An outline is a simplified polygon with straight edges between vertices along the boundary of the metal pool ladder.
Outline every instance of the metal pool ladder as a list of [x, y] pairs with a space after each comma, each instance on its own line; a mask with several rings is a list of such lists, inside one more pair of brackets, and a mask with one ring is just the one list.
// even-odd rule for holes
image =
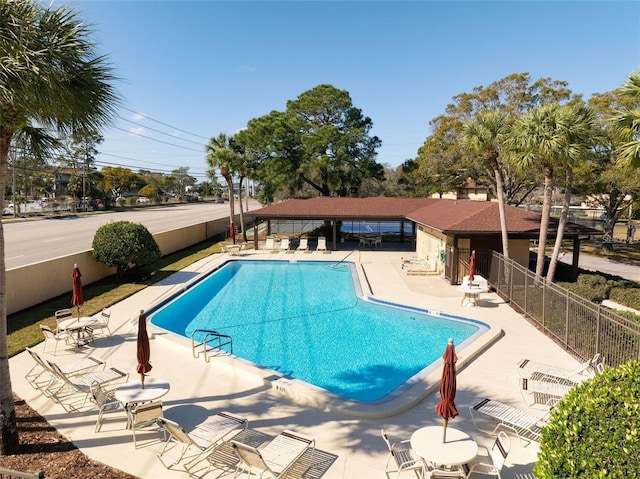
[[[198, 329], [193, 332], [191, 337], [192, 343], [192, 354], [196, 359], [199, 355], [197, 349], [202, 346], [202, 351], [204, 356], [205, 362], [209, 363], [209, 352], [216, 350], [222, 351], [223, 346], [229, 346], [229, 353], [233, 354], [232, 338], [227, 335], [219, 333], [213, 330]], [[205, 333], [202, 342], [197, 342], [194, 337], [199, 333]]]

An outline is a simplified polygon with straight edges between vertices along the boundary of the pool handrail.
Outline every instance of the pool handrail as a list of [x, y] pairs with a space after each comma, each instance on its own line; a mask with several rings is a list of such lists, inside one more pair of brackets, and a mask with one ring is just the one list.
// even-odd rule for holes
[[[205, 362], [209, 362], [208, 352], [215, 349], [222, 351], [222, 347], [228, 345], [230, 346], [230, 354], [233, 354], [233, 345], [231, 336], [220, 333], [214, 330], [201, 329], [197, 329], [191, 334], [192, 346], [192, 353], [195, 358], [199, 357], [195, 350], [200, 346], [203, 346], [203, 353]], [[196, 343], [195, 336], [198, 333], [204, 333], [204, 337], [201, 343]], [[217, 345], [211, 346], [208, 345], [213, 341], [217, 341]]]

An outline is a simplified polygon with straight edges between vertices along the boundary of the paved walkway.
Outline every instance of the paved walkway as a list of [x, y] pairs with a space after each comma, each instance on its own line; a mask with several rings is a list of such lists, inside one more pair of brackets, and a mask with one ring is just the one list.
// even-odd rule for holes
[[[390, 417], [374, 419], [364, 419], [299, 404], [272, 388], [266, 372], [229, 358], [213, 358], [209, 363], [193, 358], [189, 342], [156, 331], [151, 341], [153, 369], [149, 376], [167, 380], [172, 388], [164, 398], [165, 416], [182, 424], [187, 431], [213, 413], [228, 410], [248, 417], [250, 421], [246, 440], [258, 443], [273, 437], [285, 428], [297, 430], [316, 439], [317, 449], [315, 456], [304, 456], [304, 478], [342, 479], [382, 477], [387, 454], [385, 445], [379, 434], [383, 426], [394, 440], [407, 439], [419, 427], [442, 424], [434, 409], [439, 398], [436, 392], [408, 410]], [[364, 270], [374, 296], [380, 299], [449, 313], [482, 321], [503, 332], [499, 338], [477, 357], [471, 359], [467, 350], [458, 351], [459, 361], [457, 404], [460, 416], [450, 420], [449, 426], [464, 430], [482, 445], [490, 446], [493, 437], [476, 429], [471, 421], [468, 408], [484, 398], [493, 398], [527, 410], [518, 388], [517, 360], [526, 357], [571, 368], [577, 365], [576, 361], [512, 310], [494, 294], [482, 294], [480, 307], [466, 308], [461, 306], [461, 293], [437, 276], [407, 276], [400, 268], [402, 252], [367, 251], [358, 253], [359, 267]], [[140, 434], [138, 449], [134, 448], [131, 432], [126, 429], [123, 412], [109, 413], [100, 433], [95, 433], [96, 409], [90, 407], [71, 414], [30, 386], [23, 378], [34, 362], [24, 353], [10, 359], [13, 390], [90, 457], [142, 478], [188, 478], [185, 472], [165, 469], [155, 455], [163, 448], [155, 433]], [[108, 363], [131, 373], [130, 381], [139, 381], [135, 371], [136, 318], [140, 309], [146, 309], [183, 289], [185, 285], [228, 259], [226, 255], [216, 254], [111, 307], [114, 337], [95, 340], [93, 347], [81, 354], [105, 358]], [[512, 449], [502, 475], [503, 479], [514, 479], [516, 473], [530, 473], [536, 458], [537, 444], [524, 445], [512, 437]], [[209, 471], [195, 470], [195, 477], [233, 478], [233, 463], [228, 456], [220, 456], [220, 463]], [[338, 254], [315, 253], [293, 255], [252, 253], [253, 258], [341, 259]], [[61, 363], [76, 359], [81, 353], [63, 352], [56, 356], [44, 355]], [[297, 470], [292, 477], [302, 477]], [[541, 410], [529, 409], [537, 415]], [[42, 343], [35, 349], [42, 351]]]

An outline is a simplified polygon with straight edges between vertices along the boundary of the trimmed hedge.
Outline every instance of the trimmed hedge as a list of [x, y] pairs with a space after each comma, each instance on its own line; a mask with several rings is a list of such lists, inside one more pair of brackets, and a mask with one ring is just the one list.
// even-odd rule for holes
[[537, 462], [533, 470], [537, 479], [577, 478], [584, 479], [606, 478], [610, 479], [638, 477], [640, 450], [640, 361], [631, 361], [617, 367], [608, 369], [601, 374], [572, 389], [562, 400], [555, 409], [548, 424], [543, 428]]
[[636, 282], [636, 287], [612, 287], [608, 298], [618, 303], [637, 310], [640, 310], [640, 290]]
[[604, 276], [592, 274], [580, 274], [575, 283], [560, 283], [559, 285], [570, 290], [572, 292], [590, 301], [598, 303], [609, 297], [611, 286]]

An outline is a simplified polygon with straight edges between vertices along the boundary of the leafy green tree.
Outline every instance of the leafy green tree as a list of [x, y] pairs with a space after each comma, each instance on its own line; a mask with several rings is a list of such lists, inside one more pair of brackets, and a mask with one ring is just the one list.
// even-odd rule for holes
[[[536, 282], [541, 281], [544, 271], [546, 252], [546, 244], [551, 207], [554, 172], [555, 168], [565, 168], [584, 155], [584, 145], [587, 140], [583, 139], [584, 130], [588, 129], [587, 113], [579, 108], [574, 111], [575, 106], [569, 105], [561, 106], [556, 103], [535, 108], [518, 120], [513, 132], [511, 144], [511, 159], [522, 169], [537, 166], [541, 169], [544, 177], [544, 186], [543, 203], [537, 254], [536, 275]], [[568, 194], [570, 199], [571, 191], [569, 186]], [[549, 276], [547, 281], [552, 281], [553, 277]]]
[[108, 222], [99, 228], [94, 236], [92, 244], [94, 259], [111, 267], [116, 267], [119, 275], [131, 268], [144, 266], [160, 259], [161, 253], [156, 241], [144, 225], [125, 221]]
[[631, 362], [609, 369], [572, 389], [554, 409], [549, 421], [542, 431], [538, 456], [534, 471], [536, 479], [577, 478], [584, 479], [625, 478], [637, 476], [640, 453], [640, 435], [638, 429], [638, 417], [640, 401], [640, 361]]
[[640, 167], [640, 70], [629, 76], [626, 82], [618, 91], [619, 95], [627, 100], [632, 104], [620, 109], [614, 117], [619, 129], [627, 141], [618, 148], [617, 153], [622, 161], [635, 168]]
[[[36, 124], [42, 128], [57, 130], [64, 134], [83, 128], [91, 129], [100, 127], [111, 118], [117, 99], [112, 84], [114, 78], [105, 57], [94, 55], [95, 45], [90, 41], [91, 33], [72, 9], [66, 6], [55, 8], [30, 0], [0, 1], [0, 130], [0, 192], [5, 190], [9, 147], [15, 135]], [[6, 282], [3, 228], [0, 224], [0, 454], [11, 454], [17, 452], [19, 443], [11, 384], [7, 349]]]
[[[418, 168], [413, 169], [414, 175], [418, 176], [424, 173], [424, 181], [449, 192], [460, 185], [460, 181], [470, 177], [475, 179], [490, 178], [494, 189], [494, 196], [497, 196], [496, 180], [493, 169], [483, 160], [469, 158], [464, 154], [461, 139], [464, 123], [481, 111], [485, 110], [503, 113], [514, 120], [535, 107], [556, 102], [562, 102], [571, 98], [571, 92], [564, 81], [556, 81], [545, 77], [532, 82], [529, 73], [514, 73], [488, 85], [475, 87], [471, 93], [462, 93], [453, 97], [453, 102], [446, 106], [445, 114], [438, 116], [430, 122], [432, 132], [418, 152]], [[504, 160], [499, 166], [504, 190], [506, 203], [516, 205], [522, 203], [537, 186], [539, 182], [539, 175], [532, 170], [520, 170]], [[435, 166], [428, 165], [435, 162]]]
[[484, 110], [478, 113], [464, 125], [463, 148], [474, 153], [482, 155], [483, 159], [487, 162], [494, 173], [499, 210], [501, 230], [503, 255], [509, 259], [508, 233], [505, 210], [505, 201], [501, 169], [500, 153], [507, 142], [511, 130], [509, 120], [506, 114], [500, 112]]
[[587, 162], [581, 167], [576, 168], [576, 193], [584, 196], [588, 205], [594, 207], [603, 208], [607, 216], [602, 227], [612, 238], [615, 225], [622, 215], [628, 211], [631, 204], [640, 200], [640, 178], [634, 174], [630, 174], [627, 162], [620, 159], [617, 153], [621, 145], [625, 143], [627, 136], [617, 125], [614, 116], [617, 111], [631, 108], [633, 104], [617, 90], [601, 94], [593, 95], [587, 102], [594, 113], [597, 131], [594, 135], [595, 146]]
[[373, 125], [371, 118], [363, 116], [361, 110], [353, 106], [349, 93], [329, 85], [320, 85], [301, 94], [297, 99], [288, 101], [285, 112], [272, 112], [268, 115], [249, 121], [247, 129], [237, 134], [237, 142], [258, 152], [256, 163], [260, 165], [255, 174], [262, 184], [261, 199], [266, 202], [272, 202], [278, 194], [282, 197], [295, 195], [305, 191], [305, 187], [314, 194], [324, 196], [334, 195], [345, 196], [357, 196], [361, 181], [366, 178], [383, 179], [384, 168], [374, 160], [381, 142], [377, 137], [369, 135]]
[[234, 187], [233, 178], [240, 154], [239, 150], [233, 139], [224, 133], [220, 133], [217, 137], [211, 138], [206, 148], [207, 152], [206, 160], [209, 166], [207, 172], [207, 176], [215, 181], [218, 172], [225, 179], [229, 193], [230, 221], [230, 226], [231, 236], [235, 245], [235, 228], [234, 224], [235, 208]]
[[144, 187], [140, 189], [139, 194], [144, 197], [150, 199], [150, 200], [155, 202], [157, 199], [158, 195], [158, 191], [156, 187], [152, 185], [145, 185]]
[[184, 198], [187, 185], [188, 186], [194, 186], [196, 183], [196, 178], [190, 175], [189, 174], [189, 167], [182, 167], [172, 170], [171, 175], [175, 180], [175, 184], [177, 185], [181, 197]]
[[564, 232], [568, 218], [573, 189], [573, 171], [575, 167], [579, 167], [586, 162], [594, 143], [595, 119], [592, 110], [581, 101], [562, 106], [561, 113], [562, 129], [565, 136], [565, 152], [559, 156], [559, 161], [565, 172], [565, 180], [563, 200], [554, 247], [551, 257], [547, 277], [549, 282], [553, 281], [563, 239]]
[[101, 169], [102, 178], [98, 186], [105, 194], [110, 194], [115, 200], [127, 191], [137, 189], [141, 179], [134, 172], [127, 168], [121, 167], [105, 167]]

